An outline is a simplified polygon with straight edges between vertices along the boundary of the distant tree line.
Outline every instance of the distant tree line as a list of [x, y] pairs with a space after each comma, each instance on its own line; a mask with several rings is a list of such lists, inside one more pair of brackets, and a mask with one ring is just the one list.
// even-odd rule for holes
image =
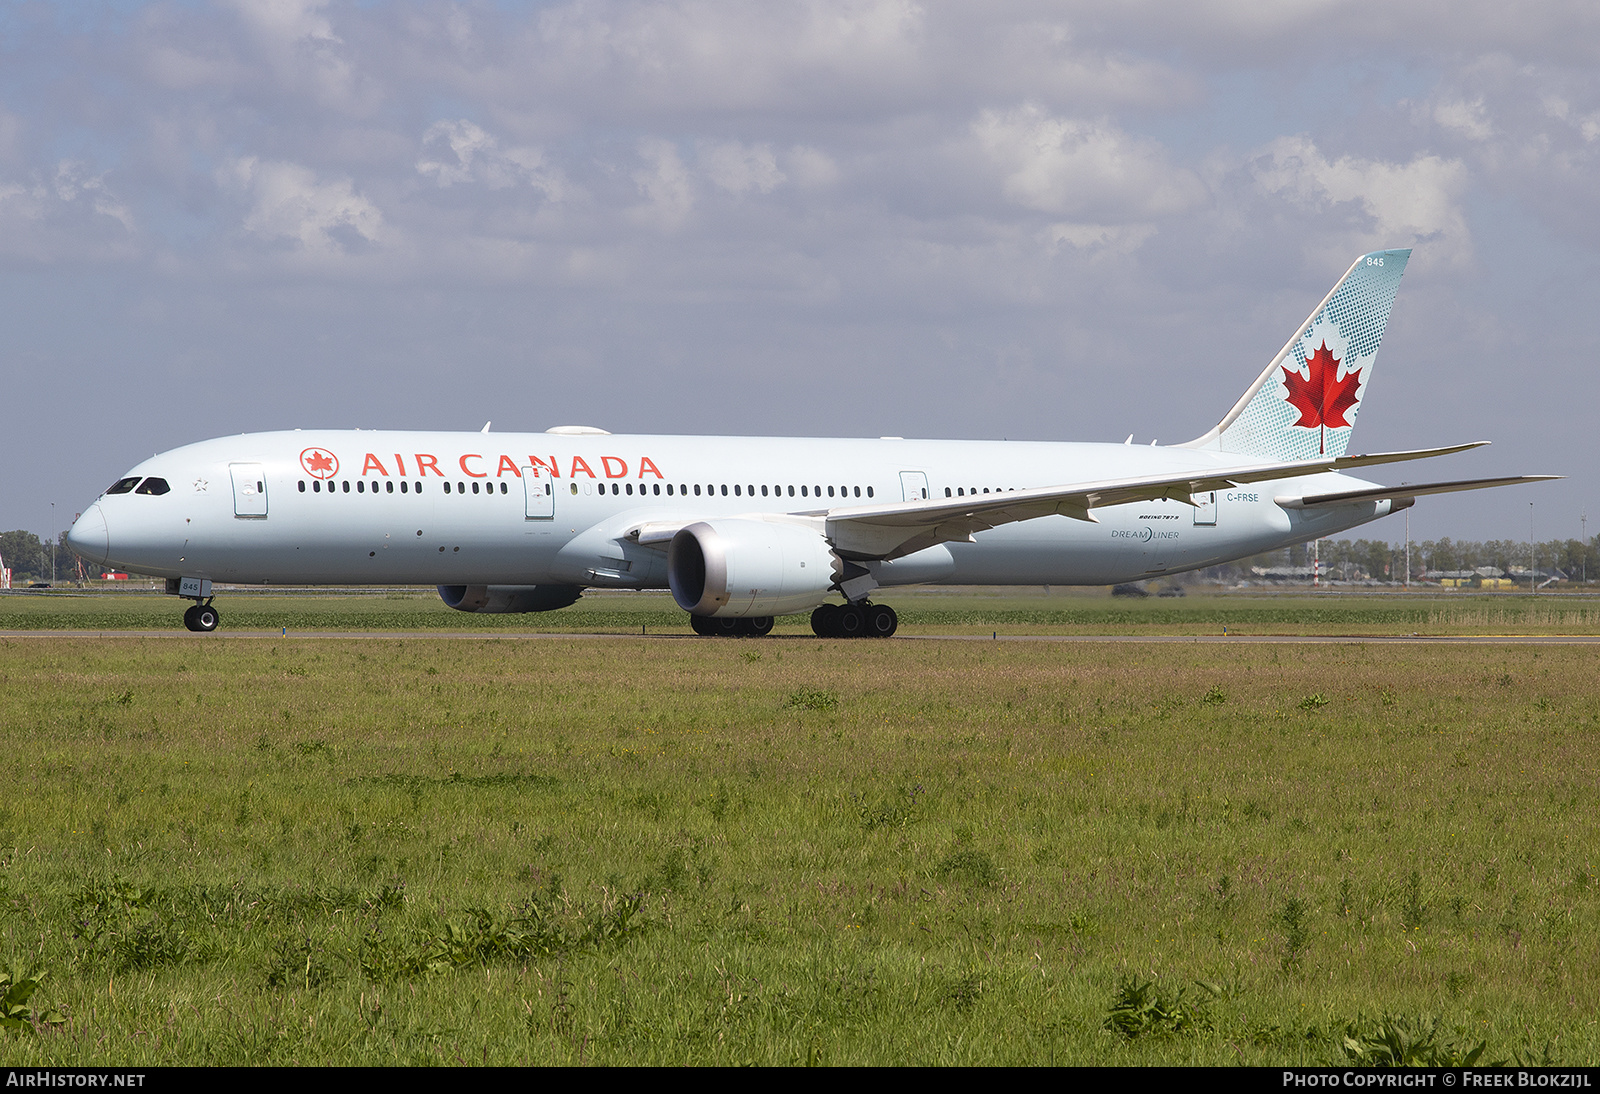
[[[1514, 575], [1532, 568], [1547, 576], [1558, 570], [1572, 583], [1600, 581], [1600, 535], [1586, 542], [1577, 538], [1533, 543], [1530, 557], [1530, 542], [1509, 540], [1471, 541], [1449, 539], [1413, 541], [1410, 549], [1411, 581], [1421, 581], [1429, 571], [1464, 571], [1490, 566]], [[1404, 582], [1406, 570], [1406, 545], [1378, 540], [1323, 539], [1317, 549], [1323, 577], [1334, 580], [1367, 580]], [[1289, 570], [1312, 566], [1313, 546], [1308, 542], [1202, 571], [1203, 576], [1223, 580], [1248, 580], [1256, 569]]]
[[[50, 579], [51, 567], [49, 543], [33, 533], [22, 529], [0, 533], [0, 560], [13, 571], [13, 584]], [[55, 566], [58, 579], [63, 580], [76, 577], [78, 559], [66, 544], [66, 531], [61, 531], [55, 555]], [[85, 574], [98, 578], [104, 571], [103, 567], [85, 565]]]

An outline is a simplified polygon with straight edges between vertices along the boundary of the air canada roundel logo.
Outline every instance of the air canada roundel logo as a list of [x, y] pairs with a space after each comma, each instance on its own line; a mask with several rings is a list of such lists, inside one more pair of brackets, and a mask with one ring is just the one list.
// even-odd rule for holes
[[337, 475], [339, 464], [337, 457], [327, 450], [313, 447], [303, 451], [300, 456], [300, 463], [307, 474], [316, 479], [329, 479]]

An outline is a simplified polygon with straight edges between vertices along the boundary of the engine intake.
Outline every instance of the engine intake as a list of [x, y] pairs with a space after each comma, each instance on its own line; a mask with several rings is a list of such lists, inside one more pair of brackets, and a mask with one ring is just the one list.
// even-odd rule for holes
[[529, 613], [560, 609], [577, 601], [582, 593], [582, 587], [561, 585], [530, 586], [482, 585], [439, 585], [437, 590], [446, 606], [460, 611], [493, 614]]
[[728, 617], [771, 616], [808, 610], [826, 601], [828, 592], [843, 574], [843, 563], [820, 534], [799, 525], [748, 519], [730, 519], [696, 523], [679, 530], [671, 541], [668, 554], [668, 582], [677, 605], [695, 615]]

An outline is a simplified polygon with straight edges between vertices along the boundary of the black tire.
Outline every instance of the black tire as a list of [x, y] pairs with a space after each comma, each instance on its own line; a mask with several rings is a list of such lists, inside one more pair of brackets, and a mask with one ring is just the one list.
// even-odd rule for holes
[[194, 625], [192, 629], [198, 632], [207, 633], [217, 630], [220, 620], [218, 612], [209, 605], [198, 605], [192, 610], [194, 614]]
[[722, 637], [739, 637], [745, 633], [744, 626], [745, 622], [742, 618], [734, 617], [712, 617], [710, 621], [714, 628], [713, 633]]
[[712, 617], [705, 616], [691, 615], [690, 624], [695, 634], [705, 637], [714, 637], [720, 632], [715, 629], [715, 622]]
[[839, 606], [831, 604], [824, 604], [814, 610], [811, 617], [811, 625], [815, 635], [822, 638], [838, 637], [838, 632], [836, 626], [837, 615], [840, 610]]
[[865, 636], [867, 632], [867, 614], [859, 604], [848, 604], [839, 609], [835, 621], [836, 632], [839, 637], [856, 638]]
[[867, 607], [867, 632], [871, 637], [884, 638], [890, 637], [896, 632], [898, 623], [897, 615], [893, 609], [886, 605], [874, 605]]
[[747, 620], [748, 629], [747, 633], [753, 637], [764, 637], [772, 632], [775, 624], [775, 617], [752, 617]]
[[197, 632], [201, 629], [198, 624], [196, 617], [199, 610], [199, 604], [190, 606], [184, 613], [183, 620], [186, 629], [192, 632]]

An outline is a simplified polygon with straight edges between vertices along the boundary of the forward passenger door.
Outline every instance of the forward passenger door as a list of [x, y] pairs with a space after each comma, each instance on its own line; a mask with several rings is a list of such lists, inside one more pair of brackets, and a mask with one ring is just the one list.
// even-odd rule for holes
[[526, 501], [525, 520], [543, 520], [554, 519], [554, 483], [541, 467], [525, 466], [520, 469], [525, 491]]

